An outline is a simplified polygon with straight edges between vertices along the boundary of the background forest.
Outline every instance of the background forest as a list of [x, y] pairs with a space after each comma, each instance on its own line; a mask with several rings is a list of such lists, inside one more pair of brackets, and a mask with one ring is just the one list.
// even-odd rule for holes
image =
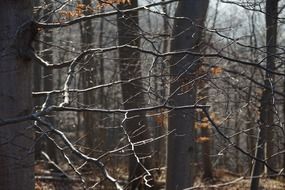
[[130, 190], [163, 189], [171, 190], [210, 189], [285, 189], [285, 73], [284, 0], [76, 0], [0, 0], [0, 7], [0, 169], [0, 190], [63, 189], [126, 189]]

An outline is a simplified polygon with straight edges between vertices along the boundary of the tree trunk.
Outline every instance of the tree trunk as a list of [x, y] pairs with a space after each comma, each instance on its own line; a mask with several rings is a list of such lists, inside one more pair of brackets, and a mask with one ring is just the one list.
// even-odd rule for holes
[[[267, 94], [263, 94], [261, 100], [260, 117], [262, 122], [259, 129], [258, 134], [258, 140], [256, 146], [256, 153], [255, 157], [261, 160], [264, 160], [264, 151], [265, 143], [267, 138], [267, 134], [266, 127], [264, 121], [265, 120], [267, 120], [267, 117], [265, 109], [265, 100], [269, 98], [264, 96]], [[259, 177], [256, 177], [262, 174], [264, 168], [264, 164], [260, 162], [254, 160], [253, 171], [252, 169], [251, 180], [251, 190], [255, 190], [258, 189], [259, 183]]]
[[[212, 166], [210, 154], [211, 154], [211, 142], [212, 140], [210, 138], [210, 126], [208, 125], [206, 126], [202, 126], [201, 129], [201, 136], [210, 139], [203, 142], [202, 143], [202, 155], [203, 175], [203, 180], [208, 181], [212, 179], [213, 177]], [[200, 90], [200, 93], [197, 95], [201, 97], [201, 100], [199, 101], [201, 105], [206, 105], [207, 103], [207, 98], [209, 95], [209, 89], [206, 85], [206, 80], [201, 80], [203, 81], [198, 81], [200, 82], [199, 86]], [[207, 124], [208, 122], [208, 120], [207, 120], [204, 112], [199, 112], [202, 122], [206, 120]]]
[[[239, 106], [240, 106], [238, 101], [238, 93], [239, 92], [235, 91], [234, 98], [234, 111], [235, 109], [234, 118], [234, 129], [236, 132], [237, 133], [242, 130], [239, 124]], [[238, 173], [241, 171], [242, 171], [242, 165], [240, 163], [240, 159], [239, 150], [236, 150], [235, 153], [234, 158], [235, 156], [235, 172]], [[238, 133], [235, 137], [235, 144], [238, 146], [240, 146], [240, 136]]]
[[[278, 4], [278, 0], [267, 0], [266, 3], [266, 24], [267, 32], [266, 30], [267, 60], [267, 66], [266, 66], [269, 70], [274, 71], [275, 69], [275, 59], [277, 48], [276, 50], [277, 42], [277, 30]], [[266, 105], [268, 106], [267, 110], [268, 120], [266, 124], [266, 125], [268, 129], [268, 139], [266, 145], [266, 157], [268, 160], [268, 164], [271, 168], [276, 169], [276, 163], [277, 161], [273, 159], [269, 159], [274, 153], [274, 145], [273, 141], [275, 140], [274, 137], [273, 129], [274, 125], [274, 95], [272, 91], [275, 87], [274, 80], [274, 75], [271, 73], [267, 72], [266, 75], [266, 79], [265, 84], [267, 88], [266, 93], [267, 95], [268, 93], [268, 98], [266, 101]], [[270, 176], [274, 174], [276, 174], [269, 169], [268, 171], [268, 175]]]
[[[99, 129], [100, 137], [100, 142], [102, 142], [102, 148], [100, 148], [104, 151], [109, 148], [111, 144], [107, 137], [109, 130], [108, 132], [106, 126], [110, 126], [110, 123], [105, 119], [104, 118], [106, 115], [102, 113], [100, 113], [99, 116], [99, 124], [101, 128]], [[99, 54], [98, 56], [99, 72], [98, 71], [99, 79], [99, 83], [102, 84], [100, 85], [105, 84], [105, 63], [103, 54]], [[98, 43], [98, 47], [101, 48], [103, 48], [104, 32], [104, 18], [100, 18], [99, 25]], [[108, 108], [107, 101], [108, 103], [107, 99], [106, 92], [104, 88], [101, 88], [99, 91], [99, 98], [98, 98], [100, 106], [104, 108]], [[100, 11], [103, 13], [104, 11], [105, 10]]]
[[[156, 93], [160, 95], [160, 98], [158, 95], [156, 98], [157, 103], [163, 104], [165, 101], [166, 96], [167, 92], [167, 81], [165, 75], [169, 74], [168, 73], [168, 70], [164, 61], [164, 58], [162, 58], [156, 63], [159, 63], [157, 67], [155, 67], [155, 72], [156, 74], [161, 76], [162, 77], [155, 78], [154, 82], [155, 84], [154, 88]], [[154, 167], [159, 168], [159, 170], [157, 170], [159, 176], [160, 174], [161, 176], [161, 172], [160, 168], [164, 167], [166, 163], [166, 138], [161, 138], [163, 139], [158, 140], [153, 143], [154, 152], [153, 161]], [[164, 36], [161, 43], [161, 52], [164, 53], [168, 52], [169, 44], [169, 39], [170, 39], [168, 35], [170, 33], [169, 31], [168, 20], [167, 16], [163, 16], [163, 27], [162, 32]], [[155, 123], [153, 124], [154, 132], [153, 132], [155, 137], [160, 137], [167, 133], [167, 123], [165, 126], [163, 120], [167, 120], [163, 117], [165, 117], [165, 113], [161, 113], [161, 118], [163, 118], [162, 123]], [[161, 9], [165, 14], [169, 14], [168, 8], [166, 4], [162, 5], [161, 4]], [[165, 2], [165, 0], [161, 0], [161, 2]], [[149, 19], [151, 19], [151, 16], [149, 16]]]
[[[118, 31], [118, 37], [119, 45], [123, 45], [127, 44], [139, 47], [140, 43], [138, 24], [139, 24], [138, 15], [138, 11], [133, 11], [123, 15], [119, 14], [117, 19]], [[140, 54], [138, 51], [125, 48], [119, 48], [119, 58], [120, 76], [121, 80], [127, 80], [138, 77], [142, 76], [140, 61]], [[125, 123], [125, 128], [130, 138], [133, 143], [145, 140], [145, 139], [149, 138], [149, 130], [146, 125], [145, 112], [132, 112], [127, 115], [128, 118]], [[144, 94], [143, 96], [142, 90], [143, 84], [141, 80], [137, 80], [130, 83], [126, 83], [122, 84], [122, 95], [125, 109], [139, 108], [145, 105]], [[146, 173], [143, 169], [138, 163], [134, 155], [130, 155], [129, 160], [129, 181], [133, 181], [132, 182], [129, 188], [133, 190], [138, 189], [146, 189], [146, 187], [143, 183], [142, 176]], [[144, 157], [150, 154], [150, 148], [148, 144], [135, 147], [136, 154], [140, 157]], [[137, 0], [133, 0], [130, 4], [119, 5], [118, 8], [122, 10], [124, 9], [128, 9], [137, 7]], [[149, 162], [145, 159], [140, 159], [144, 166], [149, 169]]]
[[[43, 85], [43, 90], [45, 91], [49, 91], [53, 90], [53, 73], [51, 68], [44, 68], [43, 71], [44, 78]], [[56, 150], [56, 146], [51, 140], [47, 139], [46, 140], [46, 147], [45, 147], [47, 155], [56, 163], [57, 163]], [[44, 43], [42, 47], [44, 51], [45, 52], [43, 58], [47, 61], [51, 63], [53, 63], [53, 58], [52, 53], [51, 46], [45, 44]], [[51, 0], [45, 0], [45, 4], [47, 4], [48, 8], [43, 11], [43, 15], [48, 15], [47, 18], [43, 18], [45, 21], [50, 22], [52, 21], [52, 16], [48, 14], [53, 8]], [[53, 40], [53, 35], [52, 31], [48, 31], [50, 32], [44, 34], [43, 37], [43, 41], [51, 44]], [[52, 115], [51, 117], [49, 117], [50, 122], [54, 123], [55, 121]], [[52, 100], [51, 98], [49, 103], [48, 101], [48, 105], [52, 105]], [[55, 138], [55, 136], [51, 134], [48, 134], [53, 138]]]
[[[28, 26], [26, 31], [22, 25], [32, 20], [32, 1], [28, 0], [2, 0], [0, 3], [0, 47], [1, 51], [0, 66], [0, 115], [1, 119], [17, 117], [30, 114], [32, 105], [32, 98], [31, 94], [32, 90], [32, 65], [29, 58], [24, 55], [27, 49], [31, 50], [32, 32]], [[34, 189], [34, 176], [33, 172], [34, 156], [32, 148], [33, 144], [33, 134], [30, 122], [20, 122], [22, 123], [12, 124], [0, 127], [0, 188], [7, 190], [30, 190]]]
[[[283, 99], [283, 131], [285, 131], [285, 99]], [[281, 167], [284, 168], [285, 168], [285, 154], [283, 154], [282, 159], [283, 157], [282, 162], [283, 160]], [[285, 150], [285, 137], [283, 137], [281, 142], [283, 143], [283, 150]], [[283, 83], [283, 92], [285, 95], [285, 78], [284, 76]], [[285, 181], [285, 176], [283, 176], [283, 180]], [[284, 71], [283, 71], [285, 75], [285, 68], [284, 66]], [[285, 62], [283, 63], [284, 65], [285, 63]], [[284, 136], [284, 133], [283, 134]]]
[[[173, 110], [169, 115], [169, 132], [173, 131], [168, 138], [167, 169], [167, 190], [178, 190], [192, 186], [193, 182], [194, 168], [193, 164], [195, 143], [194, 138], [195, 110]], [[208, 0], [202, 0], [198, 1], [194, 0], [184, 0], [179, 1], [175, 16], [189, 18], [189, 20], [182, 19], [178, 19], [174, 21], [173, 38], [171, 45], [171, 51], [183, 50], [199, 51], [199, 45], [201, 38], [202, 32], [201, 28], [196, 26], [203, 26], [209, 2]], [[185, 56], [173, 56], [170, 61], [171, 66], [170, 71], [170, 75], [174, 79], [170, 86], [170, 92], [171, 96], [169, 101], [173, 106], [192, 105], [196, 103], [196, 85], [189, 82], [195, 78], [195, 72], [199, 65], [199, 56], [183, 55]], [[192, 26], [190, 20], [196, 23]], [[180, 89], [176, 91], [179, 87]]]
[[[42, 91], [42, 66], [38, 64], [33, 64], [33, 92], [37, 92]], [[40, 131], [41, 132], [40, 130], [38, 134], [36, 131], [35, 136], [36, 143], [35, 146], [35, 160], [41, 160], [41, 152], [43, 149], [44, 145], [42, 140], [38, 140], [38, 138], [42, 138], [41, 137]], [[33, 106], [39, 108], [39, 107], [41, 103], [41, 97], [33, 97]], [[36, 43], [34, 46], [36, 52], [39, 52], [41, 48], [40, 43]], [[34, 6], [39, 6], [40, 4], [40, 0], [36, 0], [35, 2], [34, 0]], [[35, 15], [34, 16], [36, 20], [41, 16], [39, 14]]]
[[[272, 144], [273, 136], [273, 130], [272, 128], [274, 123], [273, 100], [274, 99], [271, 88], [275, 89], [274, 88], [274, 75], [268, 71], [266, 71], [265, 85], [266, 89], [264, 89], [261, 100], [260, 121], [261, 122], [260, 127], [260, 133], [258, 142], [257, 146], [256, 157], [260, 159], [264, 159], [264, 151], [266, 147], [266, 158], [270, 157], [273, 153], [273, 142]], [[266, 29], [267, 61], [266, 67], [268, 70], [275, 71], [275, 60], [277, 40], [277, 27], [278, 5], [278, 0], [266, 0], [266, 25], [267, 31]], [[258, 176], [262, 173], [264, 165], [261, 163], [255, 161], [253, 169], [252, 176]], [[258, 189], [259, 182], [259, 178], [252, 178], [251, 185], [251, 190]], [[274, 168], [274, 163], [269, 158], [268, 163], [270, 167]], [[269, 169], [269, 175], [273, 173]]]
[[[82, 75], [81, 84], [83, 89], [90, 87], [96, 84], [95, 77], [96, 79], [96, 64], [94, 64], [95, 60], [90, 56], [87, 56], [83, 63], [84, 65], [84, 69]], [[86, 137], [86, 147], [90, 148], [94, 147], [95, 143], [95, 128], [96, 122], [94, 113], [88, 112], [84, 112], [83, 115], [83, 121], [82, 126], [84, 126]], [[87, 20], [82, 24], [81, 33], [81, 37], [82, 49], [83, 51], [91, 47], [92, 44], [94, 39], [93, 36], [94, 29], [92, 25], [92, 21], [91, 20]], [[85, 106], [87, 107], [91, 106], [95, 104], [95, 96], [94, 92], [85, 92], [83, 96], [83, 101]], [[87, 6], [91, 5], [91, 0], [82, 0], [82, 3]], [[91, 13], [88, 11], [84, 11], [84, 15], [88, 15]]]

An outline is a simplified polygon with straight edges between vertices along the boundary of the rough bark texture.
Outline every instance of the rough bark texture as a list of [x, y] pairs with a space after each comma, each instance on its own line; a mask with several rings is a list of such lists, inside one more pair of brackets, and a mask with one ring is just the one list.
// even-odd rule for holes
[[[202, 146], [202, 157], [203, 175], [203, 179], [206, 181], [213, 179], [212, 165], [211, 160], [210, 153], [211, 155], [211, 140], [212, 142], [210, 135], [210, 128], [209, 124], [206, 128], [206, 126], [202, 126], [201, 129], [201, 136], [209, 138], [209, 140], [207, 140], [201, 144]], [[200, 93], [197, 95], [201, 97], [200, 102], [200, 104], [205, 105], [207, 104], [208, 100], [206, 97], [209, 97], [209, 90], [206, 83], [205, 84], [205, 80], [201, 81], [200, 80], [200, 85], [197, 87], [200, 88]], [[199, 112], [199, 113], [203, 123], [203, 120], [205, 123], [205, 119], [206, 117], [204, 112]], [[208, 123], [208, 121], [206, 118], [206, 122]]]
[[[272, 145], [273, 137], [273, 130], [272, 128], [274, 123], [273, 100], [272, 87], [274, 90], [274, 75], [270, 72], [266, 70], [266, 77], [264, 81], [266, 89], [263, 92], [261, 100], [260, 117], [260, 130], [259, 139], [257, 145], [256, 157], [262, 160], [265, 156], [265, 152], [264, 151], [266, 147], [266, 157], [270, 157], [273, 153], [273, 143]], [[278, 0], [266, 0], [266, 25], [267, 31], [266, 29], [267, 61], [266, 69], [273, 71], [275, 70], [275, 62], [277, 39], [277, 27], [278, 5]], [[255, 161], [252, 173], [252, 176], [257, 176], [261, 174], [263, 170], [264, 164]], [[259, 182], [259, 178], [252, 178], [251, 185], [252, 190], [258, 189]], [[270, 167], [274, 168], [274, 163], [269, 158], [268, 163]], [[272, 174], [269, 169], [269, 174]]]
[[[31, 71], [32, 66], [30, 60], [26, 57], [24, 52], [28, 49], [30, 49], [31, 37], [31, 29], [24, 30], [25, 27], [19, 27], [32, 19], [32, 4], [30, 0], [2, 0], [0, 3], [0, 48], [1, 52], [0, 63], [0, 119], [22, 116], [30, 113], [32, 104], [31, 89], [32, 76]], [[32, 130], [32, 124], [29, 122], [16, 123], [18, 124], [8, 125], [0, 128], [0, 189], [11, 190], [30, 190], [34, 189], [34, 182], [33, 169], [34, 159], [32, 147], [33, 143]]]
[[[42, 66], [38, 64], [33, 64], [33, 92], [37, 92], [42, 91]], [[41, 151], [42, 151], [44, 147], [44, 142], [41, 140], [37, 140], [42, 137], [41, 136], [40, 131], [36, 131], [35, 136], [35, 142], [36, 140], [35, 149], [35, 160], [41, 160]], [[33, 97], [33, 107], [39, 108], [39, 107], [41, 103], [41, 97]], [[34, 46], [36, 52], [40, 51], [41, 48], [40, 43], [36, 43]], [[39, 6], [40, 4], [40, 0], [35, 0], [34, 2], [34, 6]], [[34, 15], [35, 20], [37, 20], [40, 15], [38, 14], [36, 15]]]
[[[96, 66], [95, 61], [91, 56], [87, 56], [83, 63], [84, 67], [84, 70], [82, 74], [81, 83], [82, 87], [80, 88], [87, 88], [96, 85], [96, 71], [97, 67]], [[95, 146], [95, 127], [97, 123], [96, 120], [94, 113], [87, 112], [83, 112], [83, 121], [82, 125], [85, 129], [86, 139], [85, 145], [90, 148]], [[94, 28], [90, 19], [82, 24], [81, 32], [81, 36], [82, 48], [83, 51], [89, 48], [91, 48], [91, 46], [94, 40], [93, 33], [94, 35]], [[83, 100], [84, 104], [86, 107], [95, 105], [96, 101], [95, 100], [96, 98], [94, 92], [86, 92], [83, 96]], [[90, 6], [91, 2], [91, 0], [82, 0], [82, 3], [86, 5], [86, 6]], [[91, 13], [88, 11], [84, 11], [84, 15], [88, 15]]]
[[[175, 110], [169, 113], [169, 131], [173, 131], [168, 138], [167, 169], [167, 190], [178, 190], [192, 186], [193, 182], [194, 154], [195, 143], [194, 138], [195, 110]], [[173, 38], [171, 45], [171, 51], [182, 50], [186, 50], [195, 51], [199, 50], [199, 45], [202, 33], [201, 28], [196, 26], [203, 26], [209, 2], [208, 0], [183, 0], [178, 3], [175, 16], [180, 17], [184, 17], [189, 18], [189, 20], [181, 19], [174, 20]], [[170, 99], [170, 104], [177, 106], [194, 104], [196, 100], [196, 84], [190, 82], [195, 78], [195, 73], [199, 64], [199, 57], [188, 55], [183, 56], [173, 56], [170, 61], [171, 64], [170, 73], [173, 79], [170, 88], [170, 94], [175, 94]], [[190, 22], [193, 21], [194, 25]]]
[[[272, 71], [276, 70], [275, 69], [275, 60], [277, 49], [277, 30], [278, 4], [278, 0], [267, 0], [266, 3], [266, 24], [267, 32], [266, 30], [267, 60], [267, 68]], [[272, 73], [268, 72], [266, 74], [265, 86], [266, 84], [267, 89], [265, 93], [268, 94], [265, 96], [268, 96], [266, 100], [267, 109], [266, 112], [268, 119], [267, 124], [266, 122], [266, 127], [270, 127], [268, 129], [268, 139], [266, 145], [266, 158], [268, 159], [268, 163], [271, 168], [276, 169], [276, 160], [270, 158], [274, 153], [274, 143], [273, 141], [275, 140], [273, 131], [274, 123], [274, 94], [273, 94], [271, 89], [275, 89], [274, 85], [274, 76]], [[271, 171], [273, 170], [268, 170], [268, 175], [270, 176], [276, 173]]]
[[[285, 118], [285, 100], [283, 103], [283, 118]], [[283, 92], [285, 95], [285, 78], [282, 80], [284, 80], [283, 83]], [[282, 165], [284, 169], [285, 167], [285, 153], [283, 156], [283, 165]], [[285, 151], [285, 138], [283, 138], [283, 148]], [[283, 125], [283, 129], [285, 132], [285, 125]], [[284, 69], [284, 74], [285, 72], [285, 67]], [[283, 178], [285, 179], [285, 175]]]
[[[266, 127], [264, 121], [268, 119], [266, 114], [265, 105], [265, 99], [266, 99], [264, 94], [261, 99], [260, 118], [262, 118], [261, 125], [258, 134], [258, 140], [256, 144], [256, 153], [255, 157], [261, 160], [264, 160], [264, 149], [267, 137], [267, 131], [265, 127]], [[252, 171], [251, 190], [255, 190], [258, 189], [259, 183], [259, 178], [255, 176], [257, 176], [261, 175], [264, 169], [264, 164], [260, 162], [256, 161], [254, 161], [254, 163]]]
[[[51, 68], [44, 68], [43, 71], [44, 76], [43, 89], [45, 91], [50, 91], [54, 89], [53, 86], [53, 73]], [[46, 147], [44, 151], [48, 154], [51, 159], [52, 160], [57, 163], [56, 149], [57, 149], [54, 143], [50, 140], [46, 138]], [[47, 61], [51, 63], [53, 63], [53, 58], [52, 54], [53, 52], [50, 46], [45, 44], [44, 43], [42, 48], [45, 52], [45, 54], [43, 58]], [[48, 8], [43, 11], [43, 15], [48, 15], [47, 18], [43, 18], [45, 21], [50, 22], [52, 21], [52, 16], [48, 14], [53, 8], [52, 3], [54, 3], [50, 0], [45, 0], [45, 4], [49, 5]], [[49, 32], [43, 35], [43, 41], [48, 43], [52, 43], [53, 39], [53, 33], [54, 32], [50, 31]], [[54, 123], [55, 121], [53, 117], [54, 116], [49, 117], [50, 122]], [[52, 106], [52, 99], [47, 103]], [[48, 134], [53, 138], [55, 138], [55, 136], [51, 134]]]
[[[117, 19], [118, 29], [118, 37], [119, 45], [129, 44], [135, 46], [140, 46], [140, 41], [138, 27], [138, 12], [134, 11], [123, 15], [119, 14]], [[132, 50], [125, 48], [120, 48], [119, 51], [120, 76], [121, 80], [127, 80], [141, 76], [140, 54], [138, 51]], [[141, 112], [133, 112], [127, 114], [128, 118], [125, 123], [125, 127], [129, 136], [130, 136], [132, 142], [136, 142], [144, 140], [149, 138], [149, 131], [146, 125], [145, 117], [145, 113]], [[145, 101], [143, 96], [142, 89], [143, 85], [141, 80], [136, 80], [136, 81], [129, 83], [122, 84], [122, 93], [124, 105], [124, 109], [138, 108], [144, 106]], [[130, 189], [146, 189], [145, 185], [143, 184], [143, 180], [141, 180], [141, 176], [145, 174], [142, 168], [137, 162], [136, 158], [132, 154], [129, 158], [129, 181], [133, 181], [130, 186]], [[139, 157], [143, 157], [150, 154], [150, 150], [148, 144], [140, 146], [135, 147], [135, 152]], [[127, 9], [137, 7], [137, 0], [133, 0], [130, 4], [120, 5], [118, 9]], [[141, 162], [148, 168], [149, 168], [148, 160], [142, 159], [141, 158]]]

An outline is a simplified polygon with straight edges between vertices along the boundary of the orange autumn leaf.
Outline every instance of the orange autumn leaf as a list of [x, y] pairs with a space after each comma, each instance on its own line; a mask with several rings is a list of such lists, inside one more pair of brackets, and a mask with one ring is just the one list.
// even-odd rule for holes
[[210, 141], [210, 138], [205, 136], [201, 136], [197, 138], [196, 141], [198, 143], [204, 143]]
[[209, 122], [207, 121], [203, 122], [196, 122], [195, 124], [195, 128], [198, 129], [207, 129], [211, 128], [211, 126]]
[[168, 118], [166, 113], [162, 113], [157, 115], [156, 116], [155, 114], [154, 119], [158, 126], [159, 125], [161, 127], [166, 127], [167, 125]]
[[220, 75], [223, 71], [223, 69], [221, 67], [215, 66], [213, 67], [212, 67], [210, 71], [211, 71], [212, 75], [216, 76]]
[[211, 126], [209, 122], [203, 122], [199, 125], [201, 126], [199, 127], [205, 129], [203, 128], [207, 129], [205, 128], [211, 128]]
[[76, 9], [86, 10], [84, 9], [86, 9], [86, 5], [81, 3], [79, 3], [76, 5]]
[[131, 4], [131, 0], [99, 0], [98, 3], [99, 4], [95, 7], [100, 8], [110, 5], [115, 4]]

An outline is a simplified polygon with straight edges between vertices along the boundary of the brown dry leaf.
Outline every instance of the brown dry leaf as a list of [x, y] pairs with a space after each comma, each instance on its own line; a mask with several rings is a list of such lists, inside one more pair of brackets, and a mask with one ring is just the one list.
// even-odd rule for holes
[[35, 185], [35, 190], [42, 190], [41, 186], [37, 183]]
[[201, 122], [208, 122], [208, 118], [207, 117], [203, 117], [201, 120]]
[[100, 0], [97, 5], [96, 8], [101, 8], [115, 4], [131, 4], [131, 0]]
[[223, 71], [223, 69], [221, 67], [215, 66], [211, 68], [211, 71], [212, 75], [216, 76], [220, 75]]
[[203, 123], [199, 122], [196, 122], [195, 124], [195, 128], [198, 129], [208, 129], [212, 126], [208, 123], [210, 122], [201, 122]]
[[69, 20], [77, 16], [78, 14], [74, 11], [60, 11], [59, 13], [61, 18], [64, 17], [64, 18]]
[[81, 3], [79, 3], [76, 5], [76, 9], [83, 10], [85, 10], [86, 9], [86, 5]]
[[205, 136], [201, 136], [197, 138], [196, 141], [198, 143], [202, 143], [210, 141], [210, 138]]
[[205, 116], [200, 122], [196, 122], [195, 124], [195, 128], [198, 129], [207, 129], [211, 128], [211, 126], [207, 118]]
[[200, 126], [200, 128], [207, 129], [211, 128], [211, 126], [209, 122], [202, 122]]
[[159, 125], [161, 127], [166, 127], [167, 126], [168, 118], [166, 113], [162, 113], [158, 115], [156, 115], [155, 114], [154, 119], [158, 126]]

